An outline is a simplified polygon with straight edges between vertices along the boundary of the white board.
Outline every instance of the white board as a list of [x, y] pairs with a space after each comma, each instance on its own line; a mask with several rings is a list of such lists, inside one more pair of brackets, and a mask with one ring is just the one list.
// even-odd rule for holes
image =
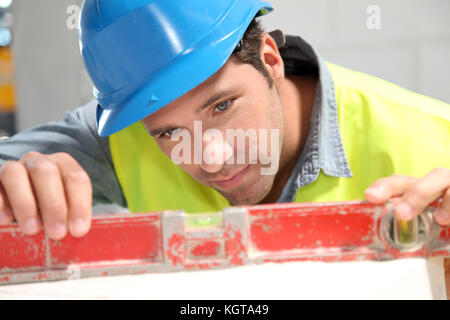
[[442, 259], [404, 259], [394, 261], [372, 262], [367, 261], [327, 263], [321, 262], [295, 262], [279, 264], [272, 263], [216, 270], [119, 276], [52, 282], [0, 286], [0, 299], [223, 299], [227, 300], [232, 299], [445, 299], [445, 279]]

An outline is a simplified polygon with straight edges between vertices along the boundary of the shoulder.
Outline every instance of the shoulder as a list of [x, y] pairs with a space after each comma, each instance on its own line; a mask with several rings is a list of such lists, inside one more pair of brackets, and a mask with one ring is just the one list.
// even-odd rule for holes
[[399, 112], [404, 111], [412, 111], [429, 115], [435, 117], [450, 121], [450, 105], [446, 103], [418, 93], [408, 90], [390, 82], [364, 73], [352, 70], [327, 62], [325, 62], [332, 75], [338, 101], [341, 95], [345, 95], [345, 98], [355, 98], [364, 101], [368, 104], [385, 105], [396, 108]]

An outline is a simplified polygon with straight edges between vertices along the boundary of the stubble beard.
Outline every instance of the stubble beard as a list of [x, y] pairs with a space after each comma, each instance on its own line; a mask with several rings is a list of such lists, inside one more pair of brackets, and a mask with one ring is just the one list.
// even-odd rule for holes
[[[258, 203], [262, 201], [270, 192], [272, 188], [275, 176], [276, 175], [260, 175], [258, 179], [253, 183], [245, 181], [242, 185], [239, 186], [234, 190], [228, 193], [228, 192], [218, 190], [230, 203], [232, 205], [253, 205]], [[260, 169], [258, 165], [258, 168], [251, 168], [251, 170], [258, 172]]]
[[[259, 175], [259, 178], [253, 184], [246, 181], [231, 192], [229, 193], [217, 190], [220, 193], [233, 205], [254, 205], [259, 203], [265, 199], [272, 189], [276, 176], [279, 171], [279, 168], [277, 172], [271, 175]], [[274, 98], [269, 119], [271, 118], [270, 127], [279, 129], [282, 134], [279, 135], [279, 144], [278, 157], [279, 163], [283, 149], [284, 135], [284, 120], [283, 105], [279, 94], [278, 89], [274, 88]], [[255, 171], [260, 173], [263, 166], [261, 164], [257, 165], [252, 165], [257, 167]], [[256, 168], [252, 168], [253, 171]]]

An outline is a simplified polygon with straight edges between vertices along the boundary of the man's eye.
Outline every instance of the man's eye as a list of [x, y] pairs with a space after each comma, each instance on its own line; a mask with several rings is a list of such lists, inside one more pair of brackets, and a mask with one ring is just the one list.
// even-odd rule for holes
[[165, 132], [160, 136], [165, 137], [171, 138], [175, 133], [178, 129], [176, 128], [172, 129], [171, 129]]
[[232, 101], [230, 100], [226, 100], [228, 101], [225, 101], [216, 105], [214, 109], [214, 112], [223, 112], [229, 109]]

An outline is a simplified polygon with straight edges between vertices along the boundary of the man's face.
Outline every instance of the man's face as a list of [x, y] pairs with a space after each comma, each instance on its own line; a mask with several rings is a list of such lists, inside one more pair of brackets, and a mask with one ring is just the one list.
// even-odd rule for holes
[[[174, 161], [174, 155], [184, 158], [183, 163], [177, 163], [186, 172], [198, 182], [215, 189], [234, 205], [255, 204], [260, 202], [271, 190], [278, 167], [283, 141], [283, 109], [276, 85], [271, 88], [263, 75], [249, 64], [238, 64], [230, 59], [217, 73], [200, 85], [150, 116], [141, 121], [164, 153]], [[249, 160], [257, 153], [257, 161]], [[237, 140], [244, 138], [244, 145]], [[260, 158], [260, 154], [268, 155]]]

